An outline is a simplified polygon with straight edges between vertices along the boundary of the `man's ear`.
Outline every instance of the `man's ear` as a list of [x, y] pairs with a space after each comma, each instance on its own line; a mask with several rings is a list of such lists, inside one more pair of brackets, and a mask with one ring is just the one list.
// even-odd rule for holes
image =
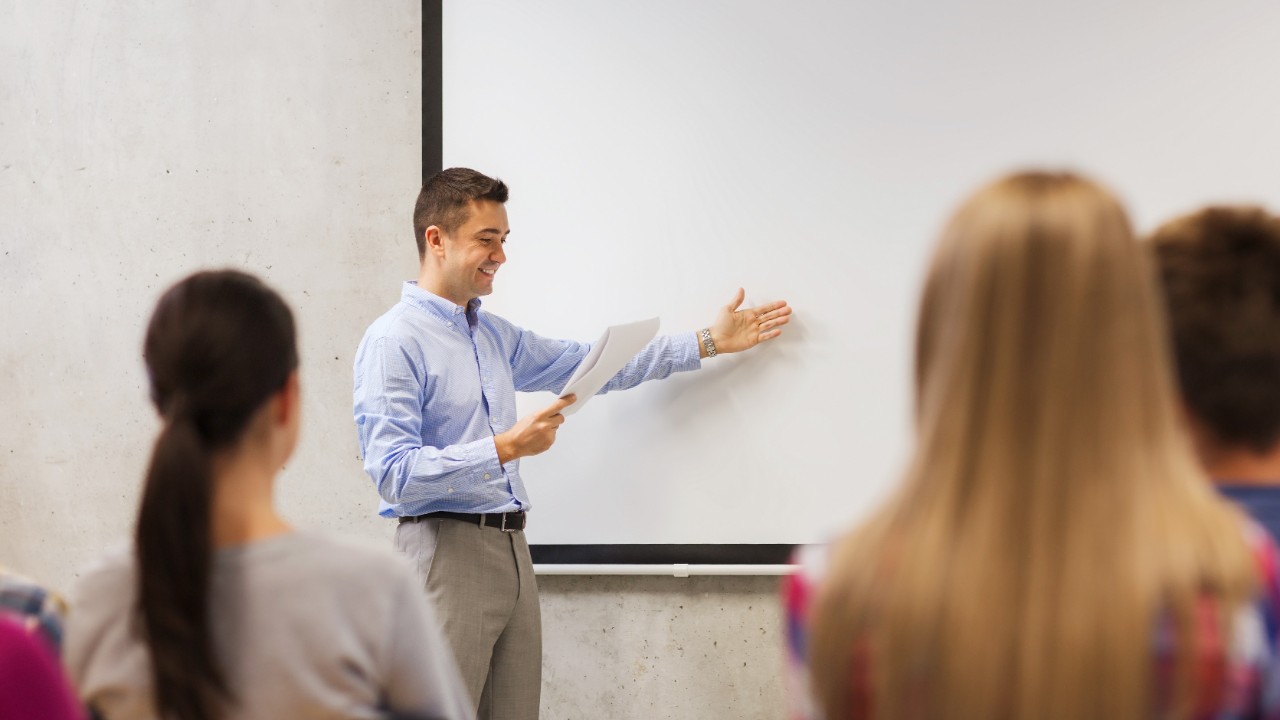
[[424, 232], [425, 240], [425, 249], [427, 254], [441, 255], [444, 251], [444, 241], [445, 237], [441, 230], [438, 226], [432, 225], [427, 227]]

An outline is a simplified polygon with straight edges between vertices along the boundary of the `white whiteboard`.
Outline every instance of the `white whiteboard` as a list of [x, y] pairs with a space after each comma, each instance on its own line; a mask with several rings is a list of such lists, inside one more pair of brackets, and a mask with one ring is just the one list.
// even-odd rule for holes
[[[509, 258], [485, 307], [544, 335], [591, 340], [607, 325], [660, 314], [664, 333], [704, 327], [740, 284], [755, 303], [786, 297], [797, 313], [783, 338], [756, 352], [706, 362], [703, 370], [598, 399], [564, 426], [553, 449], [522, 464], [534, 508], [528, 535], [537, 544], [818, 542], [874, 506], [898, 476], [910, 444], [910, 351], [916, 299], [929, 249], [949, 210], [978, 183], [1015, 167], [1044, 164], [1082, 169], [1119, 190], [1141, 228], [1211, 200], [1259, 201], [1280, 207], [1279, 3], [1068, 2], [858, 3], [717, 0], [646, 2], [447, 0], [443, 6], [444, 161], [502, 177], [511, 186]], [[520, 398], [525, 413], [548, 403], [549, 394]]]

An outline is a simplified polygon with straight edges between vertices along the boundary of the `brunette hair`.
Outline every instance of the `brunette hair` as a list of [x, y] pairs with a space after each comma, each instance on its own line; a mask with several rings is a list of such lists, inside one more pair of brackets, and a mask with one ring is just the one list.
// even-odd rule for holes
[[1215, 442], [1227, 447], [1242, 447], [1258, 453], [1269, 452], [1280, 439], [1280, 218], [1257, 207], [1219, 207], [1210, 207], [1164, 224], [1153, 233], [1149, 241], [1159, 268], [1168, 314], [1181, 395], [1190, 411]]
[[138, 628], [149, 649], [155, 708], [161, 718], [184, 720], [209, 720], [219, 717], [234, 698], [218, 661], [210, 626], [209, 595], [212, 563], [211, 512], [212, 485], [211, 454], [236, 444], [256, 410], [285, 384], [298, 363], [292, 314], [280, 297], [256, 278], [239, 271], [199, 272], [177, 283], [162, 296], [147, 327], [144, 352], [152, 399], [164, 420], [147, 472], [136, 529]]

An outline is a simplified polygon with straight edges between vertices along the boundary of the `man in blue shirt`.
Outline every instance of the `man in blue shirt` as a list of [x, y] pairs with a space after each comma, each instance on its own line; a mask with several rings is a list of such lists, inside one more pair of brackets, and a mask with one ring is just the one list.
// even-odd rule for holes
[[[396, 545], [415, 560], [429, 596], [433, 599], [481, 718], [521, 719], [538, 717], [541, 679], [541, 631], [536, 582], [523, 529], [530, 504], [518, 460], [550, 448], [572, 395], [522, 418], [516, 417], [515, 391], [561, 391], [591, 345], [542, 337], [480, 309], [480, 297], [492, 293], [495, 277], [506, 258], [503, 247], [510, 229], [504, 205], [509, 195], [505, 183], [469, 169], [453, 167], [426, 181], [414, 209], [414, 229], [421, 264], [418, 281], [405, 283], [400, 302], [371, 324], [358, 348], [355, 363], [354, 414], [365, 467], [380, 493], [380, 515], [399, 518]], [[744, 350], [778, 336], [792, 311], [783, 301], [739, 310], [745, 294], [740, 289], [732, 302], [720, 310], [712, 325], [696, 333], [657, 337], [605, 386], [602, 392], [633, 387], [641, 382], [700, 367], [701, 358]]]
[[1211, 207], [1166, 223], [1153, 233], [1150, 244], [1158, 265], [1168, 311], [1180, 388], [1196, 448], [1201, 460], [1221, 493], [1239, 503], [1280, 542], [1280, 218], [1257, 207]]

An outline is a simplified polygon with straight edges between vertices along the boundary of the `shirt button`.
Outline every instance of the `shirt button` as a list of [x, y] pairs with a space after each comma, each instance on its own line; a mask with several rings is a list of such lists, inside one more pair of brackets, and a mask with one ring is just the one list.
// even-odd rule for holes
[[485, 473], [483, 477], [483, 479], [487, 480], [491, 478], [491, 476], [489, 473]]
[[451, 487], [450, 486], [447, 490], [448, 493], [453, 493], [454, 491], [455, 490]]

